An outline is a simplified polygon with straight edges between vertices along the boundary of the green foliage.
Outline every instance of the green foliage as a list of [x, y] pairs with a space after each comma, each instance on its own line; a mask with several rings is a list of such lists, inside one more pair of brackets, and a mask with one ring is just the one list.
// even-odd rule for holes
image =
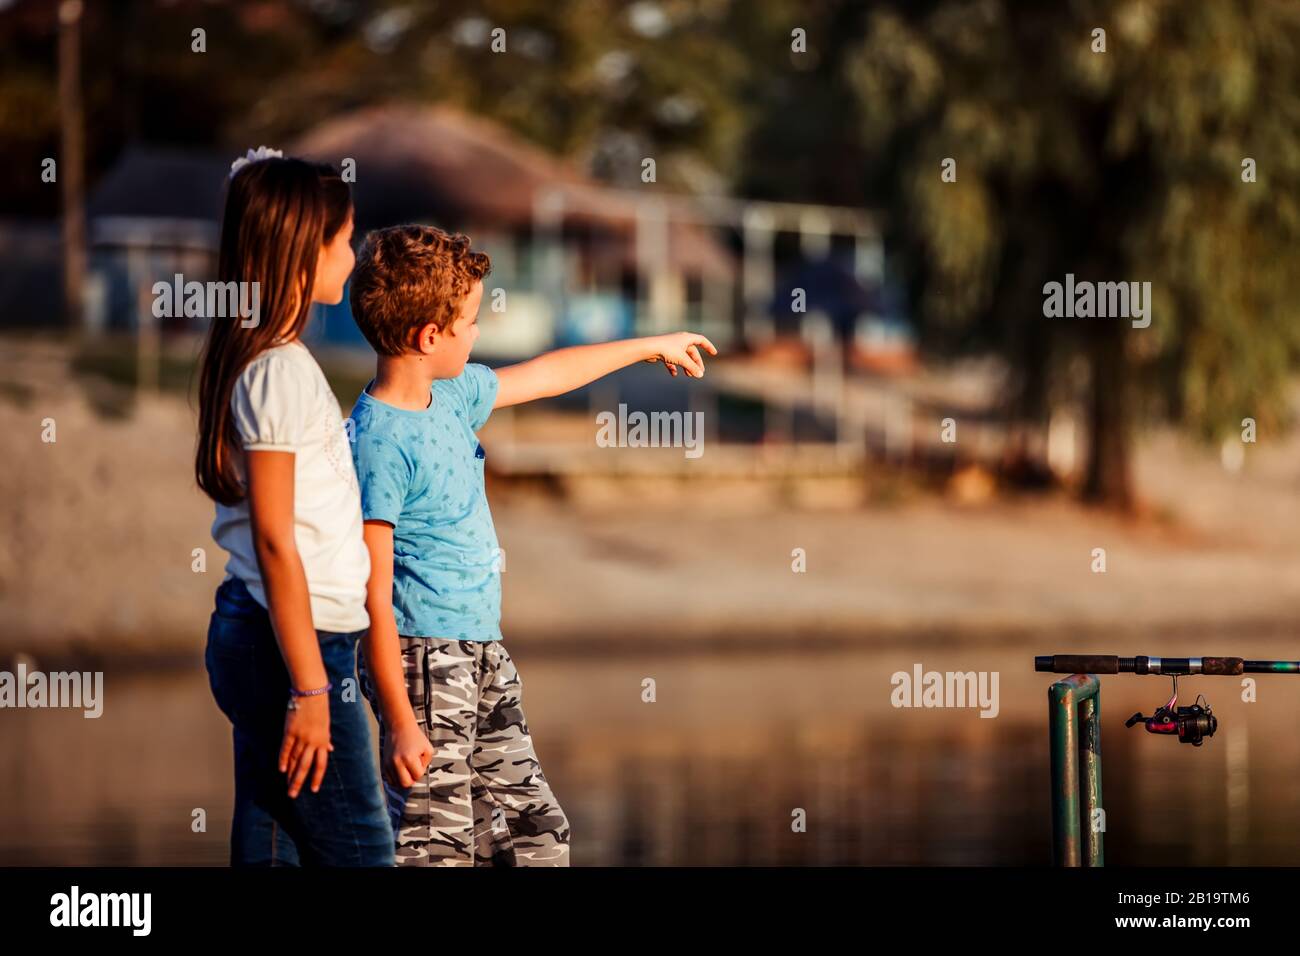
[[[1300, 356], [1300, 277], [1294, 256], [1300, 227], [1300, 6], [1280, 0], [1100, 0], [1063, 4], [951, 0], [876, 4], [847, 71], [859, 104], [860, 131], [867, 150], [892, 159], [879, 182], [899, 238], [914, 258], [913, 289], [928, 341], [941, 349], [993, 344], [1006, 352], [1035, 389], [1030, 408], [1049, 395], [1051, 381], [1093, 335], [1086, 324], [1116, 320], [1044, 319], [1041, 286], [1072, 272], [1081, 279], [1151, 281], [1154, 298], [1151, 327], [1125, 330], [1127, 352], [1149, 404], [1187, 422], [1208, 439], [1239, 430], [1242, 417], [1255, 417], [1265, 429], [1285, 420], [1284, 387]], [[957, 159], [957, 182], [942, 182], [939, 165], [945, 156]], [[1242, 161], [1249, 156], [1257, 162], [1257, 183], [1242, 182]], [[1106, 53], [1092, 51], [1094, 28], [1106, 29]]]
[[267, 87], [243, 137], [284, 137], [350, 104], [394, 100], [452, 103], [473, 114], [496, 120], [549, 149], [582, 162], [612, 181], [627, 185], [639, 181], [642, 158], [655, 157], [658, 182], [672, 188], [718, 190], [733, 175], [746, 122], [732, 91], [747, 65], [742, 52], [727, 43], [728, 24], [736, 9], [732, 3], [624, 3], [613, 0], [485, 0], [479, 3], [379, 3], [289, 81]]
[[[1151, 414], [1170, 413], [1209, 438], [1235, 429], [1249, 415], [1266, 430], [1284, 421], [1282, 393], [1300, 352], [1300, 271], [1292, 266], [1300, 225], [1300, 6], [1291, 0], [882, 0], [656, 0], [481, 0], [477, 2], [278, 0], [234, 5], [126, 0], [86, 6], [83, 55], [89, 184], [133, 141], [223, 148], [284, 141], [345, 109], [393, 99], [452, 103], [501, 123], [617, 184], [636, 183], [642, 157], [653, 156], [663, 188], [875, 206], [886, 210], [895, 265], [905, 265], [924, 344], [936, 355], [997, 348], [1019, 373], [1021, 408], [1045, 409], [1090, 343], [1088, 321], [1043, 318], [1042, 285], [1072, 272], [1081, 279], [1151, 281], [1155, 298], [1151, 328], [1125, 331], [1124, 349]], [[54, 4], [19, 0], [0, 16], [0, 128], [15, 175], [5, 180], [0, 212], [56, 215], [59, 194], [39, 183], [39, 158], [57, 154]], [[190, 30], [207, 30], [207, 53], [190, 52]], [[940, 162], [957, 159], [957, 182], [941, 182]], [[1258, 182], [1242, 183], [1241, 161], [1256, 160]], [[491, 29], [504, 27], [507, 53], [493, 53]], [[1107, 52], [1091, 51], [1095, 28], [1106, 29]], [[790, 50], [795, 28], [806, 33], [807, 53]]]

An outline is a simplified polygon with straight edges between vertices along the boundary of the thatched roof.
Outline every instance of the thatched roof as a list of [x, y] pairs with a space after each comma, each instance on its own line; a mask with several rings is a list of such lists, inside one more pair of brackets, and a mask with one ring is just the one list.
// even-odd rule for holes
[[[565, 222], [604, 230], [626, 247], [625, 257], [630, 265], [635, 241], [636, 198], [604, 188], [569, 165], [500, 126], [445, 106], [390, 105], [363, 109], [329, 119], [292, 144], [292, 153], [338, 163], [347, 156], [357, 161], [357, 182], [353, 188], [361, 227], [429, 219], [454, 228], [483, 227], [525, 232], [533, 225], [535, 202], [543, 191], [562, 192]], [[678, 224], [672, 227], [668, 254], [674, 265], [686, 272], [728, 276], [734, 272], [733, 258], [723, 245], [700, 228]]]
[[[357, 179], [353, 187], [359, 230], [419, 220], [454, 228], [528, 232], [533, 226], [535, 201], [546, 191], [561, 193], [566, 228], [583, 227], [608, 237], [611, 252], [628, 267], [634, 266], [638, 195], [606, 189], [569, 165], [496, 124], [444, 106], [389, 106], [362, 109], [331, 118], [286, 147], [284, 152], [339, 163], [345, 156], [356, 161]], [[109, 217], [219, 222], [230, 163], [236, 155], [131, 146], [93, 191], [88, 207], [89, 217], [101, 220]], [[675, 222], [670, 228], [667, 252], [671, 264], [686, 274], [731, 277], [736, 270], [732, 254], [712, 233], [695, 226]]]

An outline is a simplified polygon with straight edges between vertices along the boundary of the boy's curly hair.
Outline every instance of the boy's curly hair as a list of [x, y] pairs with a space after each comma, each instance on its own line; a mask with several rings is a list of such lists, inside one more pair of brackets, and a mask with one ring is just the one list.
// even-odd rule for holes
[[431, 322], [444, 331], [451, 327], [458, 315], [462, 303], [475, 284], [490, 273], [490, 258], [484, 253], [472, 250], [468, 237], [429, 226], [405, 225], [370, 231], [361, 245], [351, 282], [350, 303], [355, 322], [375, 350], [382, 355], [399, 355], [412, 347], [416, 331]]

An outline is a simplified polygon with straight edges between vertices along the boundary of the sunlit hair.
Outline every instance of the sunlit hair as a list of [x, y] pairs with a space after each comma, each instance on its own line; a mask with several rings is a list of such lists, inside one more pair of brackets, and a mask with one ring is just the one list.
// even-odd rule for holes
[[475, 284], [489, 274], [491, 266], [489, 256], [472, 248], [466, 235], [453, 235], [433, 226], [405, 225], [372, 231], [367, 235], [359, 251], [350, 289], [350, 303], [355, 322], [378, 354], [396, 356], [412, 348], [417, 331], [431, 323], [446, 332], [457, 318], [462, 303]]
[[259, 321], [246, 329], [239, 316], [212, 318], [200, 361], [199, 428], [195, 467], [198, 485], [212, 500], [229, 505], [240, 501], [245, 493], [236, 464], [240, 447], [230, 408], [234, 383], [252, 359], [269, 348], [298, 338], [309, 320], [316, 267], [321, 249], [344, 227], [352, 211], [350, 191], [334, 167], [291, 158], [269, 158], [240, 167], [228, 183], [220, 240], [218, 279], [222, 282], [258, 282]]

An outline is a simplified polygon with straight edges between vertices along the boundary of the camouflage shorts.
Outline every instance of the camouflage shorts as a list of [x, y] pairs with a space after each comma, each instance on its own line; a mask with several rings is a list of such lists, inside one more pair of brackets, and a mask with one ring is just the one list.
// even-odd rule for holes
[[[396, 840], [397, 865], [450, 866], [567, 866], [569, 862], [569, 824], [540, 768], [521, 707], [521, 682], [514, 664], [501, 642], [403, 637], [399, 639], [408, 695], [418, 723], [433, 745], [434, 755], [423, 778], [408, 792], [385, 780], [384, 785]], [[360, 673], [363, 690], [378, 715], [377, 700], [361, 654]], [[387, 730], [380, 718], [381, 749], [386, 743]]]

